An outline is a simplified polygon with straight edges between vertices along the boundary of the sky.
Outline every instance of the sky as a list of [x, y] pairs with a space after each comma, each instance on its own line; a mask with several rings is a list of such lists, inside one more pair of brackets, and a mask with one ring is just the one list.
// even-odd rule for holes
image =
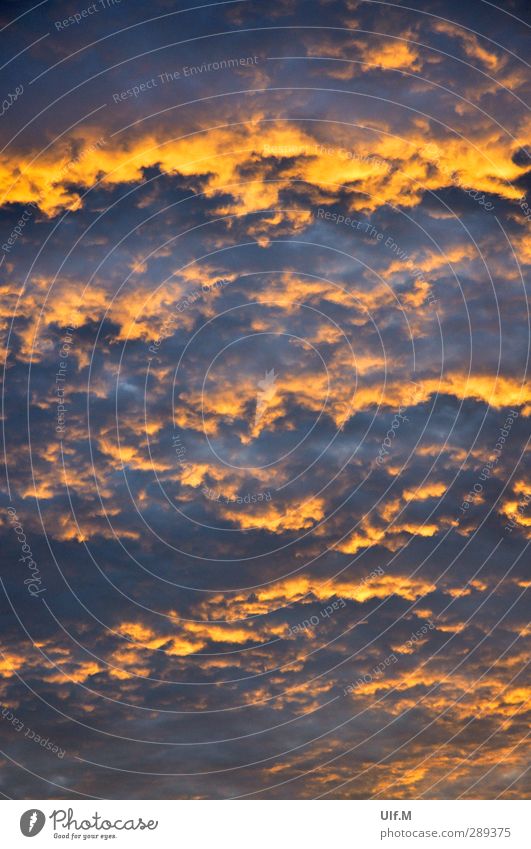
[[530, 17], [525, 1], [353, 0], [235, 0], [197, 5], [166, 0], [44, 0], [1, 3], [2, 75], [0, 118], [0, 259], [2, 363], [0, 794], [15, 799], [518, 799], [529, 795], [528, 599], [531, 517], [528, 271], [531, 263], [531, 178], [528, 52]]

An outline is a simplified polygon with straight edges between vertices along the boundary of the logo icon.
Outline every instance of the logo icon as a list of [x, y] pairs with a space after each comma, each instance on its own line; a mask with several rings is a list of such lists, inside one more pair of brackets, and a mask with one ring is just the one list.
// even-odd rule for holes
[[258, 382], [259, 391], [257, 393], [256, 400], [255, 427], [259, 424], [268, 407], [275, 397], [277, 390], [275, 383], [277, 376], [274, 370], [266, 371], [264, 378]]
[[20, 828], [23, 835], [27, 837], [32, 837], [40, 833], [45, 824], [46, 820], [45, 814], [41, 811], [37, 809], [31, 809], [22, 814], [20, 821]]

